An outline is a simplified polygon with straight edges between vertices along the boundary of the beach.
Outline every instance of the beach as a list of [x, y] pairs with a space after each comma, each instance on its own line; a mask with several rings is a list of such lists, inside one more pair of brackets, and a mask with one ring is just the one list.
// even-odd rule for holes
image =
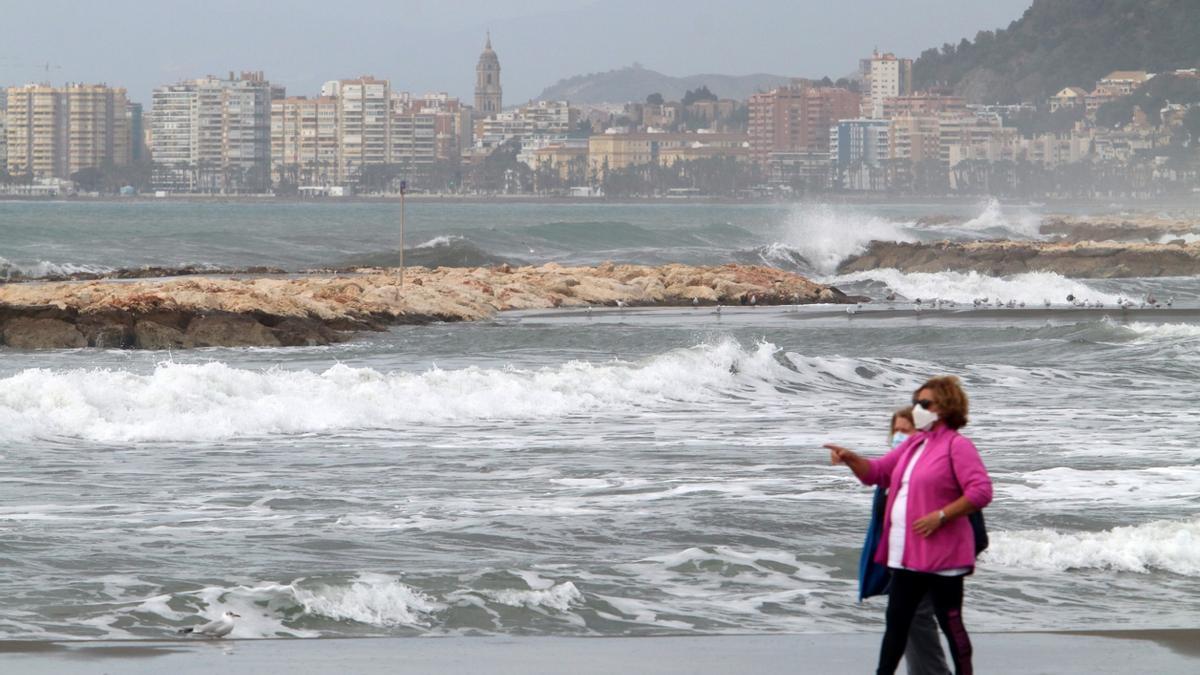
[[[631, 638], [557, 638], [508, 636], [475, 638], [115, 642], [83, 643], [0, 643], [0, 665], [30, 675], [70, 672], [85, 675], [117, 672], [130, 675], [170, 672], [182, 675], [205, 673], [287, 673], [306, 675], [323, 673], [468, 675], [478, 673], [507, 675], [644, 673], [662, 675], [724, 675], [737, 672], [770, 675], [863, 673], [873, 671], [879, 636], [834, 634]], [[1086, 675], [1144, 673], [1168, 675], [1194, 672], [1200, 665], [1200, 632], [1192, 630], [1094, 634], [990, 633], [973, 635], [977, 672], [1019, 675]]]

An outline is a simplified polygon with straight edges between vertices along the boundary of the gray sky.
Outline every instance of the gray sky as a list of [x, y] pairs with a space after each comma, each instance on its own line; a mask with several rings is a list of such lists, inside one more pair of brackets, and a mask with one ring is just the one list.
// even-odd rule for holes
[[444, 91], [469, 99], [473, 90], [474, 65], [489, 27], [501, 61], [506, 104], [529, 99], [561, 78], [625, 66], [634, 62], [671, 75], [769, 73], [788, 76], [846, 75], [875, 47], [914, 58], [925, 48], [974, 36], [977, 31], [1005, 26], [1020, 16], [1031, 0], [603, 0], [223, 0], [0, 0], [4, 39], [0, 41], [0, 86], [47, 79], [47, 73], [30, 65], [50, 62], [49, 80], [101, 82], [128, 88], [132, 99], [146, 103], [156, 85], [232, 70], [264, 70], [270, 80], [286, 85], [291, 95], [315, 95], [323, 81], [368, 73], [391, 80], [394, 87], [415, 92]]

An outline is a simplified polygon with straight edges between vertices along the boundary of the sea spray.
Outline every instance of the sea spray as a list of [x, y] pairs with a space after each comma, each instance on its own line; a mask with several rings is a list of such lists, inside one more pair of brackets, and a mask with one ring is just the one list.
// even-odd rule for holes
[[1010, 214], [1005, 214], [1001, 203], [995, 198], [990, 198], [982, 207], [980, 214], [965, 222], [957, 229], [970, 233], [978, 233], [997, 238], [1026, 239], [1040, 239], [1041, 218], [1035, 214], [1019, 209]]
[[780, 235], [781, 241], [774, 245], [782, 244], [792, 249], [809, 262], [817, 273], [832, 274], [841, 261], [850, 256], [864, 253], [871, 241], [887, 241], [902, 242], [915, 241], [915, 236], [908, 230], [913, 224], [893, 221], [880, 216], [839, 208], [826, 204], [801, 205], [791, 211]]
[[[1096, 289], [1082, 281], [1070, 279], [1054, 272], [1032, 272], [1003, 277], [990, 276], [976, 271], [917, 272], [905, 273], [890, 267], [823, 278], [822, 281], [844, 289], [847, 284], [873, 282], [893, 291], [904, 299], [940, 299], [969, 304], [974, 300], [984, 298], [1006, 302], [1012, 300], [1032, 306], [1042, 306], [1044, 299], [1056, 305], [1069, 305], [1068, 295], [1078, 301], [1103, 302], [1114, 306], [1119, 296]], [[886, 293], [876, 293], [882, 298]]]

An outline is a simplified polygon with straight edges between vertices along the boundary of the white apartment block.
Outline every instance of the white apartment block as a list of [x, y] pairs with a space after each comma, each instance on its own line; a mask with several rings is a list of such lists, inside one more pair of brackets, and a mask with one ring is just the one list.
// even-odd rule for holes
[[161, 166], [154, 176], [155, 188], [185, 191], [224, 192], [262, 192], [269, 188], [271, 152], [270, 122], [272, 98], [282, 95], [282, 90], [271, 86], [260, 73], [229, 74], [227, 80], [211, 76], [157, 88], [154, 92], [150, 124], [154, 161]]
[[356, 78], [327, 83], [322, 89], [322, 95], [331, 95], [336, 99], [340, 133], [339, 147], [340, 175], [342, 180], [354, 180], [366, 165], [389, 164], [391, 157], [390, 130], [391, 122], [391, 90], [389, 82], [371, 77]]
[[862, 116], [868, 118], [882, 118], [885, 99], [895, 97], [912, 95], [912, 59], [898, 58], [892, 53], [880, 54], [876, 51], [871, 58], [862, 60], [864, 75], [864, 94], [862, 109]]

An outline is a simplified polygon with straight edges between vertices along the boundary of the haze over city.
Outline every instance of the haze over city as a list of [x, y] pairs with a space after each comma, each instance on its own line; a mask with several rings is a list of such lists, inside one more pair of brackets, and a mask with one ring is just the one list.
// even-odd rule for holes
[[734, 5], [720, 0], [644, 2], [632, 0], [417, 1], [351, 0], [334, 4], [309, 0], [284, 3], [223, 0], [201, 3], [114, 0], [98, 3], [3, 0], [2, 10], [7, 31], [0, 49], [0, 86], [34, 81], [102, 82], [127, 88], [132, 100], [149, 105], [150, 90], [165, 83], [231, 71], [260, 70], [291, 93], [314, 92], [327, 80], [372, 74], [415, 94], [442, 90], [467, 99], [472, 92], [474, 65], [488, 29], [504, 59], [507, 100], [527, 101], [561, 78], [639, 63], [671, 75], [768, 73], [788, 77], [838, 77], [853, 72], [859, 59], [874, 47], [914, 55], [924, 48], [975, 36], [977, 31], [1006, 26], [1023, 12], [1028, 0], [996, 0], [984, 3], [947, 0], [829, 2], [762, 0]]

